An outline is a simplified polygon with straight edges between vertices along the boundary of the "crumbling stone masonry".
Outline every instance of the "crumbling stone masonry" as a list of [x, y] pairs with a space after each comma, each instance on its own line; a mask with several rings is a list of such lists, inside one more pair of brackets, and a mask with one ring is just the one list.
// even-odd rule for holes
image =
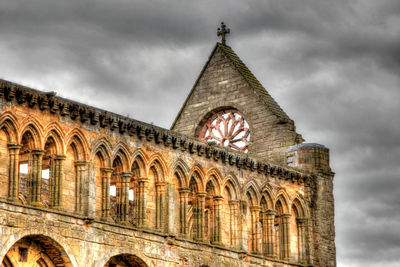
[[267, 92], [232, 49], [224, 43], [217, 43], [170, 130], [160, 128], [103, 110], [58, 97], [53, 92], [42, 92], [0, 79], [0, 261], [2, 267], [17, 266], [91, 266], [95, 267], [114, 266], [336, 266], [334, 235], [333, 174], [329, 166], [329, 150], [322, 145], [305, 142], [295, 129], [294, 123]]

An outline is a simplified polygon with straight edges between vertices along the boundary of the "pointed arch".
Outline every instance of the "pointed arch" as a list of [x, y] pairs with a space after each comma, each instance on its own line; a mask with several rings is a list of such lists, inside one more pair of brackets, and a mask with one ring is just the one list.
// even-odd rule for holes
[[188, 179], [189, 173], [189, 168], [186, 163], [182, 160], [181, 159], [177, 159], [174, 163], [175, 164], [172, 164], [170, 176], [172, 180], [172, 176], [173, 178], [175, 175], [179, 182], [179, 187], [188, 187], [189, 183]]
[[[115, 152], [112, 160], [113, 164], [112, 166], [114, 169], [114, 167], [117, 169], [113, 170], [117, 172], [127, 171], [128, 169], [128, 164], [129, 162], [128, 157], [125, 152], [125, 151], [121, 149]], [[118, 165], [119, 166], [114, 166], [114, 165]]]
[[[33, 129], [34, 129], [38, 136], [38, 140], [42, 141], [42, 139], [44, 135], [44, 130], [42, 125], [40, 121], [34, 117], [32, 116], [28, 116], [27, 118], [23, 119], [23, 120], [20, 125], [21, 125], [21, 133], [19, 136], [21, 137], [28, 127], [30, 127]], [[41, 142], [37, 145], [40, 145], [36, 148], [38, 148], [42, 147], [42, 142]]]
[[207, 172], [206, 177], [206, 185], [210, 182], [212, 183], [215, 189], [215, 194], [217, 195], [221, 195], [221, 187], [222, 181], [221, 183], [222, 178], [221, 178], [222, 176], [218, 169], [214, 168], [212, 168]]
[[238, 226], [240, 207], [239, 197], [240, 193], [240, 188], [237, 181], [236, 177], [233, 175], [228, 175], [224, 180], [222, 191], [223, 200], [222, 215], [222, 225], [226, 225], [229, 227], [222, 227], [222, 240], [223, 244], [227, 245], [234, 248], [238, 247]]
[[19, 143], [21, 144], [25, 143], [23, 141], [25, 134], [29, 133], [31, 135], [33, 143], [31, 144], [34, 146], [29, 148], [31, 149], [39, 149], [43, 147], [43, 143], [42, 138], [43, 134], [40, 134], [43, 132], [38, 127], [37, 125], [33, 123], [29, 123], [23, 127], [20, 135], [20, 139]]
[[131, 153], [128, 145], [125, 143], [121, 141], [119, 141], [119, 142], [115, 144], [112, 150], [112, 155], [115, 157], [117, 154], [122, 152], [125, 158], [124, 160], [125, 160], [124, 164], [126, 164], [126, 170], [128, 170], [128, 165], [129, 167], [131, 163], [131, 159], [130, 157]]
[[56, 150], [56, 154], [65, 154], [66, 150], [63, 140], [65, 140], [64, 135], [62, 131], [60, 126], [57, 123], [53, 122], [47, 127], [46, 128], [45, 132], [44, 145], [43, 150], [46, 150], [46, 145], [49, 140], [49, 139], [53, 139]]
[[153, 170], [154, 177], [156, 181], [164, 182], [166, 180], [167, 168], [165, 162], [165, 161], [162, 156], [158, 153], [155, 153], [150, 157], [148, 167], [147, 173], [150, 174], [150, 170]]
[[261, 204], [261, 202], [260, 201], [260, 205], [262, 209], [262, 210], [273, 209], [274, 207], [274, 203], [273, 199], [272, 190], [270, 186], [265, 184], [261, 192], [261, 200], [264, 199], [265, 203]]
[[182, 159], [178, 158], [171, 166], [170, 168], [171, 172], [170, 173], [170, 177], [173, 177], [176, 173], [178, 177], [180, 182], [180, 187], [188, 187], [188, 179], [190, 171], [189, 167], [188, 166]]
[[195, 164], [192, 168], [190, 174], [189, 183], [189, 187], [191, 187], [191, 185], [196, 185], [197, 190], [199, 190], [196, 192], [204, 192], [205, 188], [204, 181], [205, 180], [204, 178], [205, 176], [203, 168], [198, 164]]
[[0, 118], [0, 128], [2, 128], [6, 133], [8, 138], [8, 142], [11, 143], [16, 143], [19, 139], [18, 131], [19, 127], [19, 125], [18, 121], [12, 113], [7, 111], [2, 114]]
[[0, 170], [0, 197], [7, 196], [17, 200], [19, 179], [18, 176], [18, 171], [12, 171], [16, 169], [11, 166], [18, 165], [18, 157], [16, 158], [11, 155], [15, 153], [10, 153], [10, 149], [9, 145], [14, 145], [18, 144], [17, 131], [16, 125], [14, 122], [15, 119], [11, 113], [7, 113], [0, 118], [0, 160], [3, 164]]
[[139, 148], [135, 150], [134, 151], [132, 155], [133, 160], [134, 159], [138, 156], [140, 156], [143, 161], [143, 162], [147, 164], [149, 161], [149, 157], [145, 151], [141, 148]]
[[255, 180], [251, 180], [244, 186], [244, 200], [246, 201], [245, 212], [244, 210], [245, 222], [244, 228], [247, 232], [247, 244], [250, 252], [259, 252], [259, 211], [260, 195], [260, 191], [258, 186]]
[[102, 137], [103, 138], [98, 139], [92, 143], [91, 158], [93, 161], [96, 155], [101, 155], [102, 158], [105, 164], [101, 167], [111, 167], [111, 150], [112, 152], [111, 146], [112, 148], [111, 144], [106, 138]]
[[72, 143], [76, 143], [78, 148], [79, 154], [82, 155], [82, 160], [89, 159], [89, 145], [86, 137], [79, 128], [75, 128], [68, 132], [68, 133], [65, 138], [66, 142], [66, 147], [67, 147]]
[[292, 202], [291, 208], [293, 211], [296, 217], [309, 217], [306, 215], [308, 215], [306, 211], [304, 203], [299, 197], [295, 197], [295, 198]]
[[200, 166], [196, 164], [192, 169], [189, 180], [189, 186], [188, 209], [188, 219], [189, 233], [192, 238], [196, 240], [203, 240], [204, 236], [204, 219], [205, 211], [204, 202], [205, 198], [204, 193], [205, 193], [204, 178], [204, 172]]
[[189, 168], [183, 160], [178, 158], [172, 165], [170, 174], [169, 187], [173, 196], [174, 201], [172, 201], [173, 209], [169, 209], [169, 213], [172, 217], [174, 222], [173, 224], [173, 232], [178, 234], [187, 235], [187, 207], [188, 203], [187, 194]]
[[243, 189], [244, 194], [244, 198], [245, 200], [247, 196], [250, 201], [251, 199], [251, 205], [253, 206], [257, 206], [260, 202], [260, 190], [256, 182], [257, 181], [251, 180], [244, 186], [244, 191]]
[[308, 244], [307, 245], [308, 225], [308, 214], [305, 207], [304, 202], [300, 195], [296, 194], [291, 205], [291, 215], [290, 226], [292, 238], [290, 243], [292, 254], [292, 258], [296, 261], [302, 262], [306, 262], [307, 260], [306, 252]]
[[[289, 199], [288, 195], [285, 190], [282, 189], [278, 191], [276, 201], [275, 199], [274, 205], [274, 209], [276, 210], [278, 214], [289, 213], [289, 203], [288, 199]], [[278, 206], [277, 208], [277, 204], [279, 204], [282, 206]], [[283, 210], [279, 210], [280, 207]]]
[[240, 190], [240, 186], [237, 179], [235, 175], [231, 174], [230, 174], [224, 179], [223, 184], [223, 190], [228, 189], [230, 194], [232, 197], [231, 201], [232, 200], [239, 200]]
[[133, 158], [133, 162], [131, 167], [131, 171], [133, 174], [133, 176], [134, 178], [147, 177], [147, 171], [146, 162], [144, 158], [143, 154], [139, 153]]
[[196, 170], [191, 173], [189, 181], [189, 187], [192, 192], [204, 192], [204, 186], [202, 180], [201, 174]]

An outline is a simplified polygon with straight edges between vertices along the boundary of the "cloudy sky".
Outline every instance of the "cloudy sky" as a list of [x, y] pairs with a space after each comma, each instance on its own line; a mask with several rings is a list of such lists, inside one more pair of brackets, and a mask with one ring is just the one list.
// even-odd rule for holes
[[0, 0], [0, 77], [45, 91], [56, 91], [58, 95], [112, 111], [164, 127], [169, 128], [217, 40], [216, 29], [222, 20], [232, 29], [227, 41], [282, 107], [296, 123], [298, 130], [307, 141], [322, 143], [331, 149], [332, 166], [336, 174], [335, 181], [337, 266], [400, 266], [400, 14], [400, 0], [379, 0], [325, 1], [321, 0], [233, 1], [191, 1], [177, 0], [159, 1], [107, 0], [71, 1], [38, 0], [34, 1]]

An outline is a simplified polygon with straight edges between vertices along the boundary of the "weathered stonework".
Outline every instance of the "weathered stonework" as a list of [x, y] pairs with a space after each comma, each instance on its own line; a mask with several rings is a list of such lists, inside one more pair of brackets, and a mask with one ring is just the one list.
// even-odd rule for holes
[[249, 154], [265, 158], [279, 163], [283, 163], [285, 150], [291, 146], [301, 142], [303, 139], [295, 130], [294, 123], [265, 90], [262, 86], [233, 51], [230, 47], [217, 44], [209, 59], [171, 128], [175, 131], [182, 133], [186, 135], [198, 137], [202, 126], [211, 116], [222, 109], [231, 108], [235, 109], [244, 114], [249, 124], [252, 135], [249, 150]]
[[[329, 151], [323, 147], [292, 146], [303, 140], [294, 130], [294, 124], [269, 96], [263, 100], [249, 83], [250, 76], [239, 71], [231, 61], [236, 55], [225, 56], [232, 49], [218, 43], [203, 72], [175, 122], [171, 131], [75, 102], [6, 81], [0, 81], [0, 260], [4, 266], [125, 266], [335, 266], [334, 222], [332, 186], [333, 174], [329, 167]], [[198, 140], [198, 132], [208, 117], [225, 108], [233, 108], [241, 112], [249, 123], [252, 136], [248, 155], [217, 145]]]

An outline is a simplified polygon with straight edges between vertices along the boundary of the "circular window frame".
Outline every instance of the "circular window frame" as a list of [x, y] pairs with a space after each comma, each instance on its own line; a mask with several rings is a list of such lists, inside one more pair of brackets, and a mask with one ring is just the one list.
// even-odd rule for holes
[[[215, 142], [219, 145], [227, 147], [231, 149], [245, 153], [248, 153], [252, 132], [250, 128], [250, 125], [245, 118], [244, 114], [236, 109], [232, 108], [226, 108], [216, 112], [205, 121], [202, 126], [199, 134], [199, 138], [204, 141], [209, 141], [211, 140]], [[224, 134], [218, 127], [217, 130], [219, 133], [219, 137], [212, 135], [212, 138], [207, 138], [206, 134], [212, 124], [216, 124], [220, 125], [225, 122], [228, 121], [226, 125], [233, 126], [228, 122], [232, 120], [231, 113], [235, 119], [233, 123], [240, 123], [239, 129], [233, 132], [236, 127], [236, 124], [232, 131], [226, 132], [224, 127]], [[234, 138], [239, 135], [244, 132], [243, 137], [242, 135], [239, 140]], [[234, 145], [238, 142], [241, 142], [245, 144], [241, 146]], [[228, 118], [224, 118], [223, 115], [225, 115], [228, 114]], [[219, 118], [221, 118], [220, 121], [214, 122]], [[235, 114], [236, 114], [241, 118], [236, 118]], [[231, 142], [231, 140], [235, 140], [235, 142]]]

